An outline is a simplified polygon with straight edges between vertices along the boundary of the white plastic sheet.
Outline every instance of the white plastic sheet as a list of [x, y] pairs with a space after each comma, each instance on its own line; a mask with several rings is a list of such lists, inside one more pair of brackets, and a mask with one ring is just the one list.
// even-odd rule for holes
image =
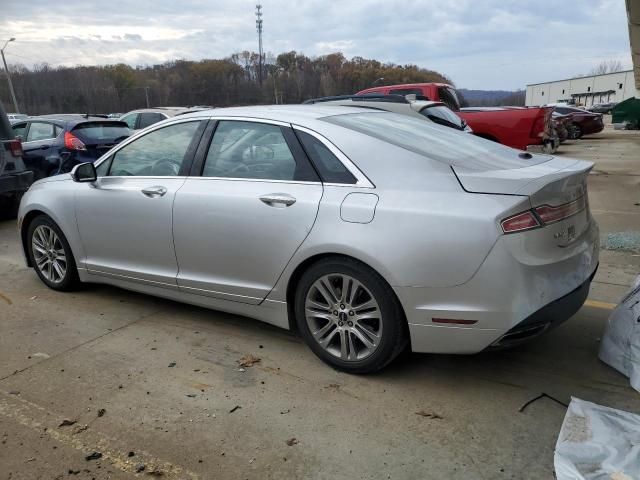
[[610, 316], [606, 330], [601, 343], [599, 355], [600, 359], [628, 377], [633, 388], [640, 391], [640, 277], [638, 275], [631, 290], [614, 310]]
[[556, 446], [554, 463], [557, 480], [640, 480], [640, 415], [602, 406], [575, 398], [572, 398], [565, 417]]

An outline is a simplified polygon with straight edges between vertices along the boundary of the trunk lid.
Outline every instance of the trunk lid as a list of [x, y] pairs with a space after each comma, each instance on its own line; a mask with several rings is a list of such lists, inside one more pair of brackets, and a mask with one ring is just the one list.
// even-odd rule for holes
[[510, 168], [490, 170], [472, 170], [457, 166], [452, 167], [462, 187], [470, 193], [517, 195], [530, 197], [533, 207], [548, 204], [555, 206], [570, 202], [586, 194], [586, 179], [594, 163], [578, 160], [553, 157], [545, 157], [549, 160], [534, 165], [524, 166], [520, 168]]
[[544, 228], [515, 234], [529, 238], [528, 245], [529, 254], [535, 252], [535, 257], [542, 258], [551, 253], [556, 246], [564, 250], [564, 255], [568, 252], [567, 248], [583, 236], [589, 228], [590, 220], [587, 192], [587, 177], [594, 163], [579, 160], [550, 157], [546, 162], [521, 168], [485, 171], [466, 171], [458, 167], [452, 167], [461, 184], [466, 191], [473, 193], [495, 194], [525, 196], [529, 199], [530, 205]]

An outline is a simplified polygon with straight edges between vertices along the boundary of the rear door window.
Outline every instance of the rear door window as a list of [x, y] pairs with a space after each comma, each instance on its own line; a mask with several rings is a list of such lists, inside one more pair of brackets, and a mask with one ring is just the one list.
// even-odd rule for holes
[[308, 163], [296, 158], [290, 148], [280, 126], [263, 123], [239, 121], [220, 121], [216, 129], [205, 162], [202, 177], [238, 178], [292, 181], [306, 181], [317, 180], [317, 176]]
[[144, 112], [140, 114], [139, 129], [145, 128], [156, 123], [160, 122], [166, 118], [163, 114], [156, 112]]
[[28, 132], [26, 142], [40, 141], [42, 140], [51, 139], [56, 137], [55, 132], [54, 125], [49, 123], [37, 122], [31, 122]]

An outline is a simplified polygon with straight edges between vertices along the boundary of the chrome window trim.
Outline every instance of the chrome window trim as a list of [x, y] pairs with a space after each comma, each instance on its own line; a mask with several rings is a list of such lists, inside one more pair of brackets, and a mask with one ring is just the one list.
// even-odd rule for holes
[[368, 178], [343, 152], [325, 137], [319, 133], [311, 129], [295, 124], [291, 124], [292, 128], [306, 133], [312, 136], [322, 143], [326, 148], [330, 150], [356, 179], [356, 184], [336, 183], [324, 183], [324, 185], [333, 186], [345, 186], [369, 188], [375, 188], [375, 186]]

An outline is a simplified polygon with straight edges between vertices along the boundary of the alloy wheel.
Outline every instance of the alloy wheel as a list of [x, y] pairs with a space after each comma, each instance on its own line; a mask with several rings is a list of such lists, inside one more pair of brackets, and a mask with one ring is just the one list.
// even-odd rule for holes
[[59, 237], [51, 227], [44, 225], [39, 225], [33, 232], [31, 245], [36, 266], [42, 275], [48, 280], [53, 283], [60, 283], [66, 278], [68, 263], [63, 245]]
[[345, 361], [360, 361], [372, 355], [379, 346], [382, 338], [383, 323], [379, 305], [372, 293], [358, 280], [346, 274], [329, 274], [317, 279], [311, 286], [305, 298], [305, 318], [312, 336], [323, 349], [333, 356]]

